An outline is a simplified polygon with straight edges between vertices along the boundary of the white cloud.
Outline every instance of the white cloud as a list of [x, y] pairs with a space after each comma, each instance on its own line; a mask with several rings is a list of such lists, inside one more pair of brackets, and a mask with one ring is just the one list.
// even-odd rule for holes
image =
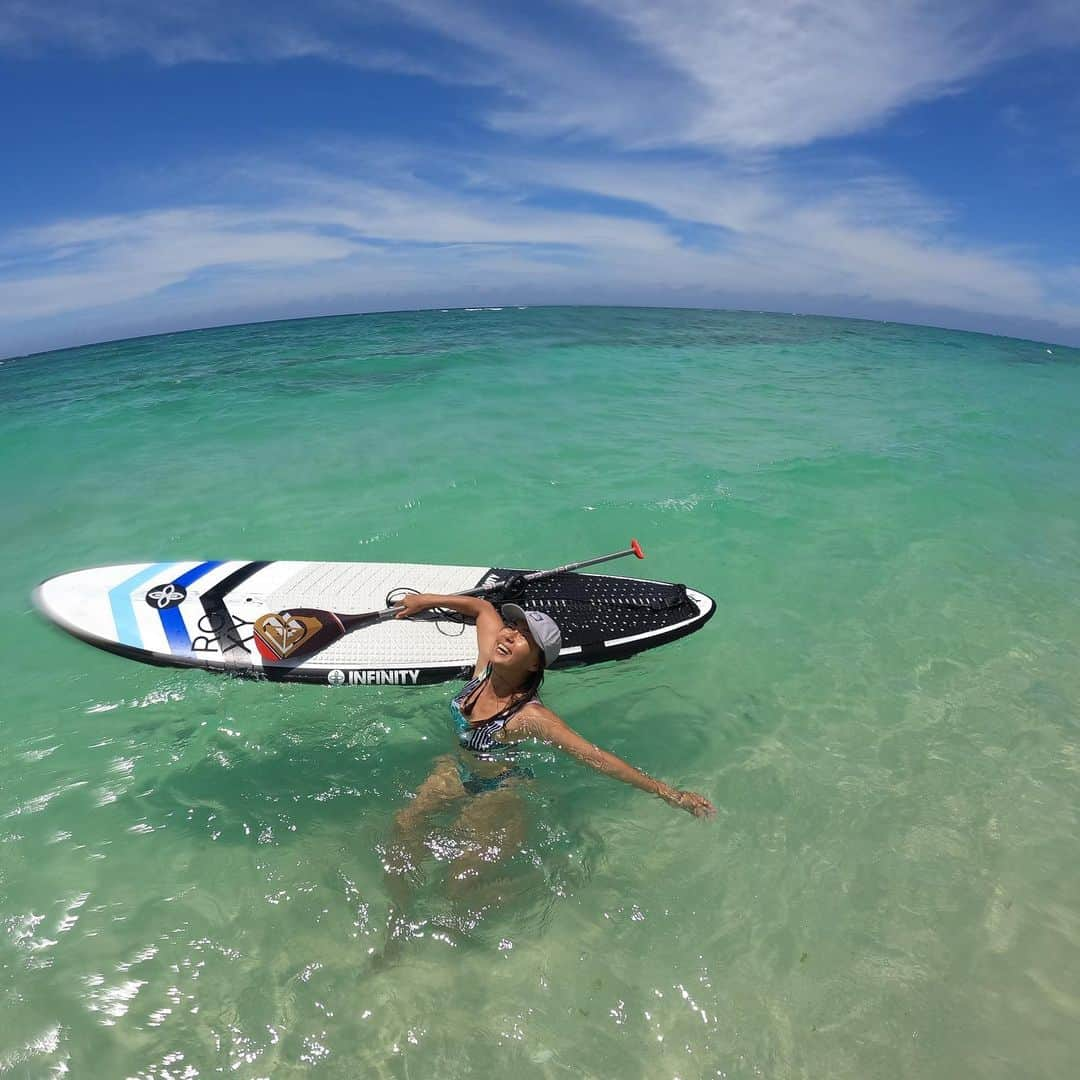
[[26, 51], [58, 42], [102, 57], [143, 51], [160, 63], [266, 61], [310, 57], [499, 88], [503, 100], [486, 107], [491, 126], [525, 136], [558, 134], [600, 137], [628, 147], [691, 146], [745, 152], [800, 146], [873, 127], [907, 105], [963, 89], [965, 82], [994, 62], [1036, 48], [1080, 42], [1080, 7], [1071, 0], [1035, 0], [1023, 5], [991, 0], [758, 0], [754, 4], [674, 0], [659, 5], [633, 0], [579, 0], [550, 10], [469, 0], [387, 0], [378, 4], [317, 0], [301, 7], [278, 0], [239, 0], [224, 7], [199, 0], [178, 7], [139, 0], [108, 0], [88, 7], [82, 0], [9, 0], [0, 7], [0, 47]]
[[492, 55], [502, 67], [501, 86], [521, 99], [518, 106], [495, 111], [490, 118], [497, 127], [529, 135], [579, 132], [606, 137], [633, 148], [695, 146], [741, 153], [802, 146], [878, 126], [903, 107], [963, 90], [969, 80], [992, 64], [1038, 47], [1063, 47], [1080, 41], [1080, 7], [1069, 0], [1039, 0], [1019, 6], [1000, 0], [955, 0], [947, 5], [928, 0], [756, 0], [755, 4], [677, 0], [655, 5], [634, 0], [587, 0], [611, 22], [614, 34], [635, 46], [634, 65], [604, 60], [603, 52], [572, 42], [552, 55], [548, 41], [497, 32], [489, 19], [453, 21], [439, 4], [409, 0], [412, 9], [423, 4], [440, 30]]
[[109, 0], [91, 5], [79, 0], [5, 0], [0, 6], [0, 45], [26, 53], [58, 43], [98, 57], [145, 53], [159, 63], [222, 62], [250, 59], [276, 60], [306, 55], [324, 55], [331, 50], [330, 41], [312, 27], [299, 23], [280, 5], [267, 4], [260, 19], [252, 7], [243, 3], [232, 8], [198, 0], [189, 0], [182, 6], [139, 0]]
[[296, 269], [315, 263], [342, 259], [356, 251], [357, 244], [313, 230], [285, 227], [271, 215], [198, 208], [60, 221], [41, 228], [17, 231], [0, 245], [0, 322], [17, 322], [101, 306], [110, 306], [149, 296], [212, 271], [255, 270], [281, 265]]
[[[1052, 315], [1046, 296], [1051, 284], [1043, 282], [1037, 269], [1016, 255], [958, 243], [948, 237], [944, 210], [895, 178], [875, 174], [850, 176], [843, 184], [807, 186], [779, 169], [748, 172], [705, 165], [655, 164], [632, 169], [609, 162], [546, 162], [535, 158], [512, 168], [514, 175], [640, 203], [675, 218], [719, 227], [731, 234], [723, 256], [695, 261], [694, 267], [725, 288], [745, 286], [778, 294], [853, 295], [973, 310]], [[1074, 308], [1071, 317], [1080, 321], [1080, 308]], [[1064, 313], [1054, 306], [1053, 317]]]
[[[855, 178], [839, 190], [823, 186], [812, 192], [781, 171], [654, 161], [632, 168], [607, 160], [465, 157], [443, 163], [471, 186], [447, 189], [419, 179], [407, 154], [373, 152], [382, 165], [361, 182], [352, 178], [361, 149], [330, 170], [260, 162], [246, 167], [274, 195], [262, 207], [192, 207], [62, 221], [0, 239], [0, 340], [23, 341], [64, 315], [69, 325], [171, 328], [248, 318], [419, 305], [572, 301], [738, 305], [857, 314], [893, 305], [1056, 321], [1080, 337], [1080, 306], [1065, 299], [1076, 270], [1049, 274], [1014, 254], [961, 244], [950, 238], [942, 210], [896, 179], [875, 173]], [[533, 204], [528, 196], [557, 189], [575, 198], [575, 211]], [[605, 196], [596, 210], [581, 209], [583, 195]], [[720, 230], [706, 243], [694, 242], [700, 229]], [[958, 325], [978, 325], [976, 314]]]
[[[871, 162], [781, 152], [878, 124], [906, 105], [957, 91], [990, 65], [1026, 49], [1080, 41], [1080, 6], [1069, 0], [1038, 0], [1021, 8], [1000, 0], [761, 0], [754, 4], [671, 0], [660, 6], [617, 0], [572, 0], [550, 9], [482, 2], [314, 0], [303, 8], [281, 0], [239, 0], [223, 7], [199, 0], [178, 7], [142, 0], [0, 0], [0, 49], [32, 54], [58, 43], [103, 58], [140, 52], [160, 63], [270, 61], [312, 57], [485, 86], [481, 116], [504, 134], [483, 154], [424, 153], [415, 146], [307, 145], [283, 160], [249, 161], [226, 175], [175, 178], [176, 190], [199, 190], [199, 202], [176, 195], [143, 212], [67, 219], [0, 237], [0, 332], [14, 340], [45, 331], [46, 320], [67, 319], [68, 325], [179, 326], [218, 320], [234, 310], [261, 318], [299, 311], [468, 302], [469, 292], [531, 303], [549, 299], [740, 304], [805, 308], [808, 303], [857, 314], [860, 304], [898, 304], [1080, 325], [1072, 270], [1040, 265], [1028, 254], [960, 241], [946, 207]], [[531, 153], [527, 135], [578, 137]]]
[[694, 0], [674, 0], [659, 8], [614, 0], [614, 9], [640, 40], [649, 42], [664, 58], [704, 91], [706, 102], [681, 128], [680, 137], [692, 143], [753, 149], [803, 145], [821, 137], [847, 134], [877, 123], [905, 104], [943, 94], [995, 57], [995, 50], [988, 34], [980, 33], [979, 5], [895, 1], [875, 4], [866, 0], [775, 0], [750, 4], [707, 4]]

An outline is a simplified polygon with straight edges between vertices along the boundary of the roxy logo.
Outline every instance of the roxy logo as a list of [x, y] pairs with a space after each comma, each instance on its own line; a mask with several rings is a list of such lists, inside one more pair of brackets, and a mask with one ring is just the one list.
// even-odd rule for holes
[[327, 673], [327, 680], [330, 685], [338, 686], [346, 684], [353, 685], [417, 685], [420, 669], [387, 670], [383, 669], [344, 671], [340, 669], [333, 669]]

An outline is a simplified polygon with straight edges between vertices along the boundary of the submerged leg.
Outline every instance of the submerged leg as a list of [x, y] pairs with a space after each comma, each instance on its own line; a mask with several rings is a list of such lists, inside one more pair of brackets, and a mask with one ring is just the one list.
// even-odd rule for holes
[[424, 855], [424, 835], [428, 817], [466, 795], [453, 757], [445, 756], [438, 759], [431, 773], [419, 787], [413, 799], [395, 814], [390, 840], [384, 858], [384, 880], [391, 902], [384, 956], [394, 947], [398, 947], [409, 932], [408, 913], [411, 907], [420, 865]]
[[502, 873], [503, 865], [522, 849], [527, 835], [527, 819], [523, 800], [510, 788], [502, 788], [476, 796], [467, 803], [455, 822], [454, 831], [462, 842], [462, 851], [450, 862], [448, 890], [452, 899], [473, 909], [485, 907], [502, 901], [506, 888], [506, 880]]

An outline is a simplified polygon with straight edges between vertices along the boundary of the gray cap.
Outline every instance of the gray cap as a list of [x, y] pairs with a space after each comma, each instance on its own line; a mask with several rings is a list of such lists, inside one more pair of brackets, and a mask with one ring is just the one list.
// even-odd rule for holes
[[544, 654], [546, 667], [550, 667], [559, 657], [562, 646], [561, 632], [553, 619], [544, 613], [536, 611], [528, 611], [513, 603], [502, 604], [501, 612], [504, 619], [514, 622], [524, 622], [530, 636]]

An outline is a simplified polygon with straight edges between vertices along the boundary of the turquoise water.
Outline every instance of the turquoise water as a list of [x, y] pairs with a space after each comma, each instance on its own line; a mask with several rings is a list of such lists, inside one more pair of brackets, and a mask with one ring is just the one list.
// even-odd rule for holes
[[[248, 326], [124, 342], [5, 362], [0, 366], [5, 700], [0, 781], [0, 1071], [15, 1076], [128, 1076], [525, 1077], [1069, 1077], [1080, 1050], [1080, 351], [900, 325], [737, 313], [555, 308], [381, 315]], [[549, 676], [544, 699], [576, 729], [658, 777], [708, 794], [720, 813], [705, 823], [546, 751], [531, 755], [537, 781], [519, 797], [526, 832], [497, 877], [497, 901], [451, 893], [446, 867], [462, 842], [450, 814], [432, 821], [414, 903], [414, 935], [394, 958], [381, 960], [389, 898], [382, 868], [393, 816], [451, 743], [445, 688], [322, 688], [252, 683], [130, 664], [59, 634], [30, 611], [29, 591], [44, 576], [87, 565], [172, 558], [300, 558], [551, 565], [621, 547], [639, 536], [650, 559], [625, 571], [693, 584], [717, 598], [720, 613], [700, 634], [630, 662]]]

